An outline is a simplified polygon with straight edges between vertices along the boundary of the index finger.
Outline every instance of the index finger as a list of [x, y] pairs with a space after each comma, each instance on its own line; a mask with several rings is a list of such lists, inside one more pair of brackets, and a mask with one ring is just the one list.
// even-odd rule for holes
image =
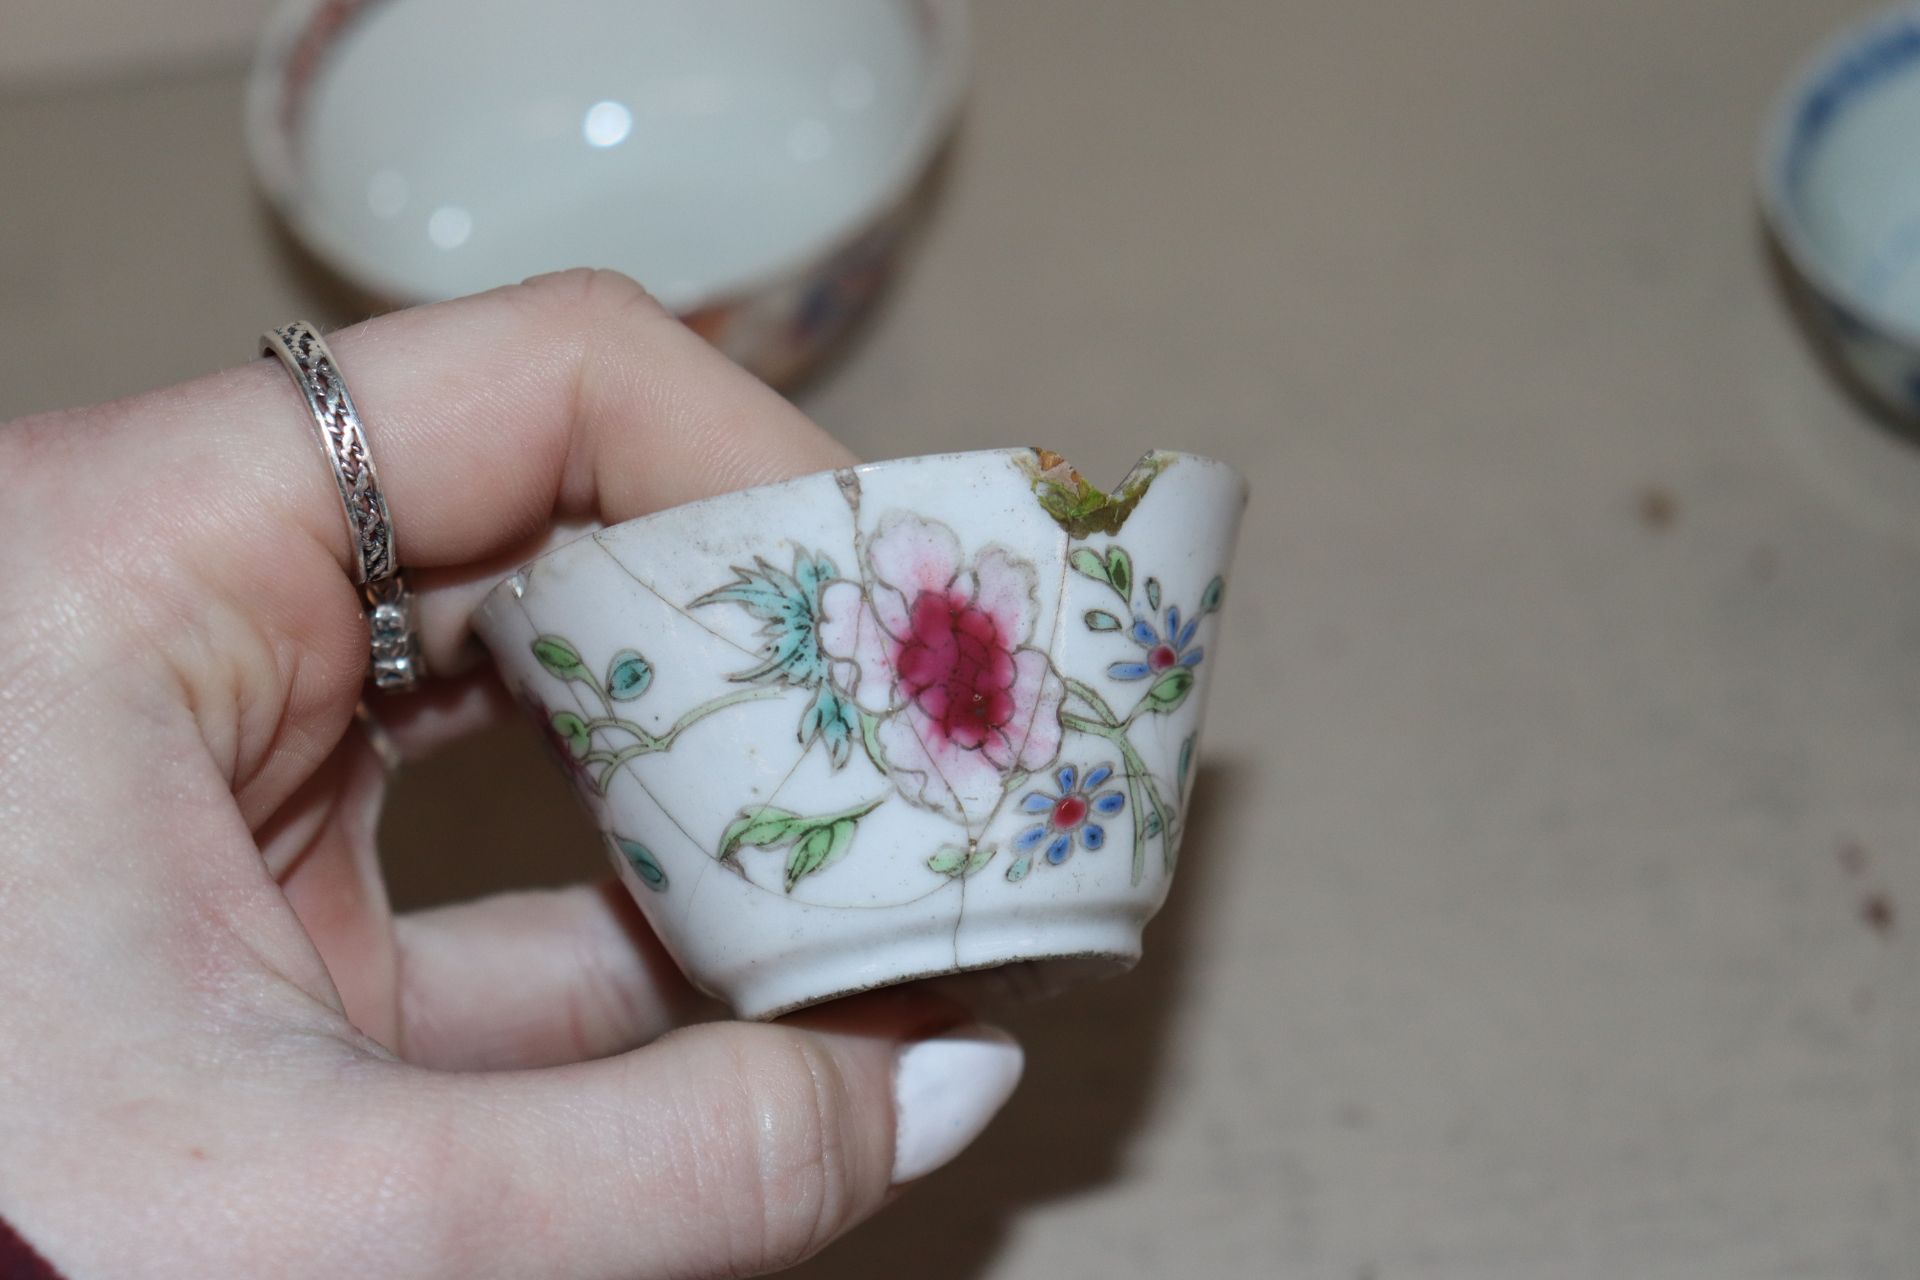
[[[392, 518], [401, 564], [422, 574], [428, 668], [451, 661], [465, 640], [465, 594], [451, 585], [468, 566], [487, 577], [532, 550], [557, 521], [613, 521], [736, 488], [846, 464], [850, 455], [789, 403], [713, 350], [631, 281], [610, 272], [566, 272], [469, 298], [380, 317], [328, 338], [361, 414]], [[318, 712], [315, 740], [328, 742], [349, 714], [367, 666], [365, 625], [349, 572], [350, 540], [333, 478], [302, 400], [274, 361], [257, 360], [245, 367], [101, 408], [16, 424], [4, 439], [34, 479], [27, 496], [40, 508], [27, 522], [64, 562], [89, 549], [77, 587], [89, 612], [108, 619], [102, 643], [160, 654], [191, 692], [215, 691], [239, 722], [210, 729], [236, 786], [270, 757], [269, 746]]]

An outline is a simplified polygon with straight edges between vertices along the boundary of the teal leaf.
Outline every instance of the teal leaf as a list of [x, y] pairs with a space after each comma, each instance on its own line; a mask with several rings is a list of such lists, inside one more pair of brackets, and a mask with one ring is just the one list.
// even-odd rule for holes
[[1204, 615], [1217, 612], [1223, 603], [1224, 593], [1224, 581], [1222, 576], [1216, 574], [1203, 591], [1199, 604], [1200, 613]]
[[794, 579], [808, 600], [817, 604], [820, 592], [826, 584], [839, 576], [835, 561], [823, 555], [808, 556], [805, 552], [796, 552]]
[[1073, 550], [1069, 557], [1070, 566], [1082, 575], [1105, 584], [1113, 585], [1107, 565], [1095, 551], [1085, 546]]
[[751, 567], [733, 566], [735, 580], [694, 600], [693, 608], [723, 603], [737, 604], [763, 623], [759, 631], [765, 638], [760, 664], [730, 677], [743, 682], [773, 681], [806, 688], [825, 682], [828, 664], [819, 646], [816, 632], [821, 595], [826, 585], [838, 576], [833, 560], [796, 549], [792, 574], [776, 568], [759, 556]]
[[1151, 712], [1158, 714], [1168, 714], [1181, 705], [1189, 694], [1195, 681], [1195, 673], [1189, 668], [1177, 668], [1166, 673], [1144, 695], [1143, 701]]
[[664, 892], [669, 884], [666, 872], [649, 849], [640, 843], [616, 835], [612, 837], [616, 846], [636, 875], [647, 887], [657, 892]]
[[1117, 616], [1104, 610], [1095, 609], [1085, 612], [1085, 624], [1091, 630], [1097, 632], [1119, 631], [1123, 624]]
[[1017, 883], [1025, 879], [1031, 868], [1031, 854], [1022, 854], [1009, 867], [1006, 873], [1006, 879], [1010, 882]]
[[637, 698], [647, 690], [653, 678], [653, 669], [646, 659], [636, 651], [629, 649], [616, 654], [609, 666], [607, 678], [607, 691], [614, 700], [625, 701]]
[[575, 758], [583, 757], [590, 749], [590, 733], [582, 717], [570, 711], [561, 711], [553, 714], [550, 722], [553, 728], [566, 742], [568, 749]]
[[860, 728], [860, 712], [854, 704], [838, 695], [829, 685], [822, 684], [816, 690], [813, 698], [802, 715], [798, 731], [799, 740], [805, 748], [817, 740], [824, 744], [834, 769], [844, 768], [850, 757], [854, 733]]
[[581, 657], [571, 644], [558, 636], [544, 635], [533, 640], [531, 647], [534, 656], [549, 673], [560, 679], [569, 681], [586, 680], [589, 676]]
[[1150, 610], [1158, 611], [1160, 607], [1161, 595], [1161, 589], [1157, 578], [1150, 577], [1146, 580], [1145, 587], [1146, 595]]
[[1150, 811], [1144, 827], [1144, 834], [1147, 839], [1159, 834], [1162, 828], [1161, 818], [1157, 811]]
[[1189, 778], [1193, 761], [1197, 735], [1189, 734], [1184, 740], [1179, 751], [1177, 769], [1177, 781], [1179, 792], [1183, 796], [1187, 793]]
[[1122, 599], [1130, 601], [1133, 581], [1133, 566], [1129, 553], [1119, 546], [1114, 546], [1109, 549], [1106, 560], [1107, 580]]

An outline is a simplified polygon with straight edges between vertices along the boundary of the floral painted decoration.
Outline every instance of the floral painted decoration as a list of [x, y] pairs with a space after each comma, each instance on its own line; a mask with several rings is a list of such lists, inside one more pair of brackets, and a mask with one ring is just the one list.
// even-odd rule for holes
[[903, 799], [959, 820], [976, 837], [1001, 800], [1011, 774], [1044, 768], [1059, 750], [1064, 685], [1043, 650], [1032, 645], [1038, 610], [1035, 566], [1001, 547], [987, 546], [968, 560], [951, 528], [910, 513], [894, 513], [886, 517], [865, 551], [866, 582], [836, 581], [822, 591], [819, 633], [822, 649], [832, 661], [835, 682], [877, 720], [877, 738], [892, 780]]
[[553, 710], [524, 689], [520, 698], [539, 719], [552, 752], [583, 790], [604, 795], [617, 772], [632, 759], [670, 749], [681, 733], [697, 722], [742, 702], [776, 695], [775, 689], [747, 689], [711, 698], [683, 714], [663, 732], [654, 733], [636, 720], [620, 714], [619, 705], [641, 698], [653, 684], [654, 666], [635, 649], [623, 649], [610, 657], [603, 676], [596, 676], [571, 641], [556, 635], [540, 635], [531, 642], [532, 653], [547, 673], [570, 686], [584, 686], [598, 704], [598, 712], [583, 703], [580, 710]]
[[[1088, 545], [1089, 533], [1120, 525], [1165, 461], [1137, 469], [1129, 488], [1109, 499], [1061, 465], [1035, 473], [1035, 494], [1069, 533], [1068, 569], [1109, 589], [1119, 606], [1085, 609], [1084, 627], [1134, 647], [1102, 662], [1106, 679], [1140, 688], [1131, 705], [1117, 706], [1087, 680], [1060, 672], [1037, 639], [1040, 573], [1032, 562], [995, 542], [969, 552], [951, 527], [911, 511], [885, 512], [870, 537], [854, 541], [859, 577], [847, 577], [827, 554], [795, 546], [787, 569], [764, 554], [732, 567], [733, 579], [689, 601], [688, 610], [733, 606], [759, 622], [756, 663], [729, 678], [743, 687], [697, 704], [663, 730], [654, 731], [624, 711], [666, 678], [636, 649], [621, 649], [597, 667], [566, 637], [542, 633], [530, 643], [545, 672], [573, 691], [579, 709], [552, 708], [524, 689], [555, 755], [584, 790], [604, 796], [618, 773], [643, 756], [668, 750], [685, 729], [738, 703], [802, 692], [795, 732], [804, 753], [820, 749], [836, 774], [856, 761], [856, 745], [880, 777], [882, 789], [841, 810], [811, 814], [765, 802], [742, 807], [711, 854], [720, 865], [744, 876], [743, 859], [778, 850], [785, 893], [851, 853], [862, 821], [892, 797], [949, 818], [966, 836], [920, 857], [936, 876], [963, 880], [996, 860], [1001, 847], [982, 838], [1003, 811], [1024, 823], [1008, 841], [1005, 880], [1021, 883], [1036, 863], [1059, 867], [1078, 851], [1100, 852], [1117, 820], [1130, 835], [1132, 883], [1140, 883], [1153, 841], [1171, 869], [1190, 789], [1194, 734], [1181, 740], [1174, 777], [1157, 777], [1132, 739], [1137, 729], [1184, 706], [1205, 656], [1200, 630], [1223, 603], [1224, 581], [1214, 576], [1190, 613], [1167, 601], [1156, 576], [1136, 580], [1133, 554], [1118, 542]], [[664, 893], [668, 874], [646, 846], [609, 831], [608, 845], [648, 888]], [[1085, 766], [1058, 763], [1066, 734], [1102, 740], [1114, 756]], [[840, 483], [858, 520], [858, 484], [849, 476]]]
[[1112, 765], [1103, 763], [1081, 772], [1072, 765], [1064, 766], [1054, 775], [1057, 791], [1038, 789], [1028, 792], [1021, 801], [1022, 812], [1043, 817], [1019, 833], [1011, 844], [1017, 855], [1006, 875], [1016, 882], [1027, 874], [1035, 851], [1041, 849], [1045, 862], [1057, 866], [1067, 861], [1077, 843], [1091, 853], [1105, 845], [1106, 830], [1095, 818], [1109, 818], [1123, 811], [1127, 798], [1120, 789], [1100, 789], [1115, 775]]
[[703, 595], [692, 603], [695, 608], [724, 603], [738, 604], [763, 622], [764, 658], [760, 665], [731, 677], [740, 682], [776, 683], [809, 690], [813, 694], [801, 716], [797, 734], [803, 746], [819, 741], [825, 746], [836, 770], [848, 762], [854, 741], [870, 741], [870, 725], [864, 724], [858, 707], [830, 683], [828, 659], [821, 649], [818, 632], [822, 591], [829, 582], [838, 581], [836, 564], [825, 556], [796, 549], [791, 574], [774, 567], [763, 558], [756, 558], [752, 568], [735, 567], [736, 581]]
[[664, 893], [668, 886], [668, 875], [650, 849], [640, 842], [609, 832], [606, 838], [616, 863], [628, 866], [643, 885], [655, 892]]
[[1131, 681], [1157, 676], [1176, 667], [1190, 668], [1199, 665], [1204, 656], [1204, 648], [1199, 646], [1188, 648], [1200, 621], [1198, 617], [1187, 618], [1184, 627], [1178, 606], [1169, 606], [1165, 612], [1165, 636], [1146, 618], [1138, 615], [1129, 629], [1129, 637], [1146, 651], [1142, 660], [1116, 661], [1107, 668], [1108, 675], [1114, 679]]

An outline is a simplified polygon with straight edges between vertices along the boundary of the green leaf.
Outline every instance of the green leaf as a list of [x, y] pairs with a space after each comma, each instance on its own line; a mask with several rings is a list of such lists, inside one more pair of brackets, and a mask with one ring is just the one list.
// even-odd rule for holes
[[1103, 610], [1096, 609], [1085, 612], [1085, 624], [1091, 630], [1097, 632], [1118, 631], [1122, 626], [1121, 620], [1114, 614]]
[[779, 846], [792, 840], [807, 820], [790, 811], [769, 806], [746, 809], [729, 825], [722, 837], [718, 855], [721, 862], [732, 861], [742, 846], [769, 848]]
[[884, 749], [878, 739], [879, 719], [871, 713], [860, 709], [859, 717], [862, 745], [870, 760], [884, 774], [890, 772]]
[[1147, 839], [1159, 834], [1162, 828], [1161, 818], [1157, 811], [1150, 811], [1144, 826], [1144, 834]]
[[1113, 585], [1108, 565], [1095, 551], [1086, 547], [1078, 547], [1068, 556], [1071, 567], [1082, 575], [1106, 584]]
[[612, 837], [616, 846], [636, 875], [647, 887], [657, 892], [664, 892], [668, 884], [667, 874], [650, 850], [640, 843], [616, 835]]
[[1223, 602], [1224, 594], [1224, 581], [1222, 576], [1216, 575], [1203, 591], [1199, 606], [1202, 615], [1218, 612]]
[[745, 809], [724, 831], [717, 856], [722, 863], [735, 862], [741, 847], [778, 848], [791, 844], [795, 846], [787, 867], [789, 892], [796, 880], [818, 870], [843, 854], [853, 838], [857, 822], [884, 801], [884, 795], [837, 812], [807, 817], [771, 805]]
[[966, 877], [983, 868], [997, 854], [997, 844], [974, 849], [970, 855], [966, 849], [956, 845], [944, 845], [929, 858], [927, 864], [930, 870], [951, 877]]
[[1123, 600], [1130, 601], [1133, 581], [1133, 566], [1129, 553], [1119, 546], [1113, 546], [1108, 551], [1106, 566], [1110, 583]]
[[1177, 783], [1181, 795], [1185, 796], [1188, 789], [1188, 781], [1193, 761], [1197, 735], [1191, 733], [1184, 739], [1179, 752], [1177, 770]]
[[1146, 580], [1145, 589], [1150, 610], [1158, 611], [1160, 607], [1161, 595], [1161, 589], [1157, 578], [1150, 577]]
[[544, 635], [535, 639], [531, 645], [533, 654], [548, 672], [558, 678], [569, 681], [586, 680], [589, 676], [581, 657], [569, 642], [557, 636]]
[[1006, 873], [1006, 879], [1010, 882], [1018, 883], [1026, 877], [1031, 868], [1031, 855], [1023, 854], [1010, 865]]
[[590, 748], [590, 733], [582, 717], [570, 711], [561, 711], [553, 714], [551, 721], [552, 728], [564, 738], [571, 753], [577, 758], [584, 756]]
[[927, 864], [930, 870], [943, 875], [953, 876], [961, 873], [968, 863], [966, 850], [956, 845], [944, 845], [928, 859]]
[[607, 691], [613, 700], [626, 701], [637, 698], [647, 690], [653, 678], [653, 669], [646, 659], [636, 651], [627, 648], [614, 656], [608, 668]]
[[1189, 668], [1177, 668], [1166, 673], [1148, 690], [1143, 699], [1150, 711], [1156, 714], [1168, 714], [1181, 705], [1190, 692], [1195, 680], [1194, 672]]
[[817, 826], [796, 842], [786, 864], [785, 887], [789, 894], [799, 880], [822, 869], [843, 855], [852, 842], [857, 822], [849, 817], [825, 825]]

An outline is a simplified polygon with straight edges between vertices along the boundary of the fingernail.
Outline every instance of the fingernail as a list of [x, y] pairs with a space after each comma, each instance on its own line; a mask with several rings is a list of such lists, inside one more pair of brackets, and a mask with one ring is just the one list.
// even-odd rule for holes
[[1012, 1093], [1023, 1071], [1024, 1053], [1012, 1036], [997, 1028], [975, 1025], [959, 1028], [907, 1045], [900, 1050], [895, 1069], [896, 1147], [892, 1179], [895, 1185], [920, 1178], [950, 1161], [982, 1132]]

